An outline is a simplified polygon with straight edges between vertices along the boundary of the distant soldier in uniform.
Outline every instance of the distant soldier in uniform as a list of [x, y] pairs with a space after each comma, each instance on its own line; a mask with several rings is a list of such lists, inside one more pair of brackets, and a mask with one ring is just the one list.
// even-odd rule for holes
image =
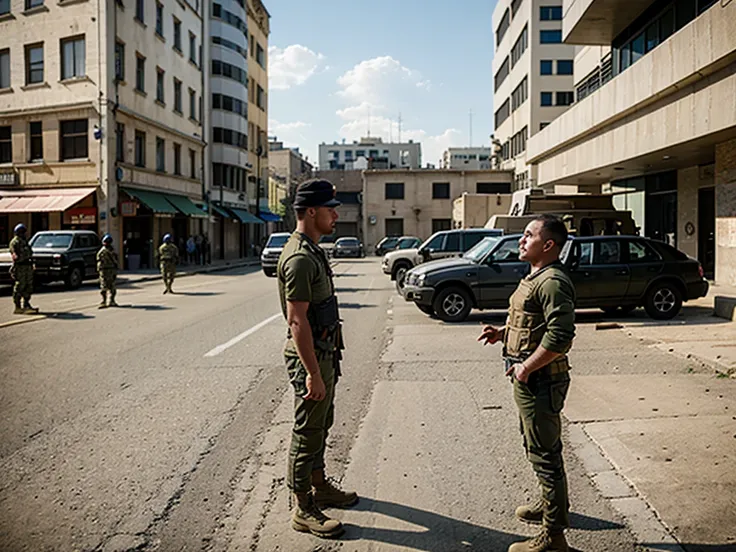
[[[15, 237], [10, 241], [9, 248], [13, 262], [10, 271], [11, 276], [15, 281], [13, 289], [13, 299], [15, 307], [14, 314], [34, 314], [38, 312], [37, 308], [31, 306], [30, 301], [33, 290], [33, 271], [32, 250], [26, 238], [27, 227], [21, 223], [15, 226], [14, 231]], [[21, 299], [24, 301], [21, 307]]]
[[288, 462], [287, 484], [296, 502], [291, 517], [292, 529], [327, 538], [339, 537], [344, 531], [341, 522], [328, 518], [320, 507], [350, 507], [358, 501], [357, 493], [343, 491], [332, 481], [325, 477], [325, 443], [334, 418], [334, 401], [335, 385], [339, 376], [342, 344], [340, 320], [330, 265], [323, 251], [317, 244], [321, 236], [333, 233], [338, 216], [334, 208], [341, 204], [335, 199], [335, 188], [329, 181], [314, 179], [299, 185], [294, 204], [297, 220], [297, 228], [284, 247], [277, 268], [279, 292], [283, 312], [289, 327], [284, 354], [289, 378], [295, 392], [295, 417]]
[[177, 265], [179, 261], [179, 252], [177, 247], [173, 244], [171, 234], [166, 234], [163, 238], [163, 242], [158, 251], [160, 267], [165, 287], [163, 293], [174, 293], [172, 289], [173, 282], [175, 278]]
[[563, 222], [552, 215], [540, 215], [528, 224], [520, 241], [519, 258], [530, 263], [532, 272], [521, 281], [511, 298], [506, 327], [486, 326], [478, 339], [488, 345], [503, 340], [507, 375], [513, 379], [514, 396], [520, 415], [520, 424], [525, 451], [539, 481], [541, 496], [535, 503], [517, 508], [515, 516], [524, 521], [543, 524], [542, 531], [531, 540], [512, 544], [508, 552], [569, 552], [563, 530], [569, 526], [568, 514], [569, 508], [567, 482], [563, 463], [561, 433], [561, 413], [570, 383], [568, 357], [575, 333], [574, 318], [575, 289], [558, 258], [567, 238], [567, 231]]
[[113, 239], [110, 234], [106, 234], [101, 241], [103, 245], [97, 253], [97, 268], [99, 275], [102, 300], [99, 306], [100, 309], [107, 308], [107, 294], [109, 290], [110, 296], [109, 307], [116, 307], [119, 305], [115, 302], [116, 290], [116, 277], [119, 264], [117, 254], [112, 248]]

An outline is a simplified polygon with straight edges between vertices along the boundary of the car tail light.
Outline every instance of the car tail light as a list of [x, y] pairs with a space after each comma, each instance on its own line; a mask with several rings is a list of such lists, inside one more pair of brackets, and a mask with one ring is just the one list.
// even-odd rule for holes
[[698, 266], [698, 270], [700, 278], [702, 279], [705, 277], [703, 268], [701, 264], [699, 262]]

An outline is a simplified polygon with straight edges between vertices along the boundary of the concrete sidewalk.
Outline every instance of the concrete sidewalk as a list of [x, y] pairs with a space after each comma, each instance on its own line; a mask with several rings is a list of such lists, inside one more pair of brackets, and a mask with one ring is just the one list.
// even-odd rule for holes
[[[189, 276], [191, 275], [218, 272], [245, 267], [260, 266], [260, 258], [247, 258], [228, 261], [216, 261], [207, 265], [185, 265], [177, 267], [177, 277]], [[122, 271], [118, 274], [117, 283], [121, 285], [161, 279], [161, 274], [159, 269], [145, 269], [147, 270], [129, 271]]]

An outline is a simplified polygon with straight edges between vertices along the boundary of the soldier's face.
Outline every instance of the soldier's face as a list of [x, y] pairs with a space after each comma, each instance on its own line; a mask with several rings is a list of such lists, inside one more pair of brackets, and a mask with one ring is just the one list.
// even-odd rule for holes
[[532, 221], [527, 226], [522, 237], [519, 239], [519, 259], [524, 261], [535, 262], [544, 256], [554, 245], [553, 240], [545, 239], [542, 229], [544, 224], [540, 221]]
[[315, 209], [314, 221], [316, 229], [323, 235], [331, 235], [334, 231], [336, 222], [338, 219], [338, 215], [334, 207], [319, 207]]

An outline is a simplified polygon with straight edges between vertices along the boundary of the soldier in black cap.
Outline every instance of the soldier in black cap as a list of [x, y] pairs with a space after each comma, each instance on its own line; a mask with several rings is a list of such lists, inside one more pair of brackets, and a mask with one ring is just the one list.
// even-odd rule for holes
[[338, 216], [335, 208], [341, 204], [335, 198], [335, 187], [328, 180], [314, 179], [299, 185], [294, 204], [297, 220], [297, 229], [286, 244], [280, 257], [277, 269], [280, 299], [283, 313], [289, 328], [284, 353], [289, 379], [295, 391], [295, 417], [288, 462], [287, 484], [296, 501], [291, 517], [292, 528], [326, 538], [339, 537], [344, 531], [341, 522], [329, 518], [321, 511], [322, 507], [350, 507], [358, 501], [357, 493], [343, 491], [325, 475], [324, 453], [327, 436], [334, 419], [334, 392], [340, 369], [339, 364], [343, 347], [338, 305], [328, 259], [318, 244], [320, 237], [333, 233]]

